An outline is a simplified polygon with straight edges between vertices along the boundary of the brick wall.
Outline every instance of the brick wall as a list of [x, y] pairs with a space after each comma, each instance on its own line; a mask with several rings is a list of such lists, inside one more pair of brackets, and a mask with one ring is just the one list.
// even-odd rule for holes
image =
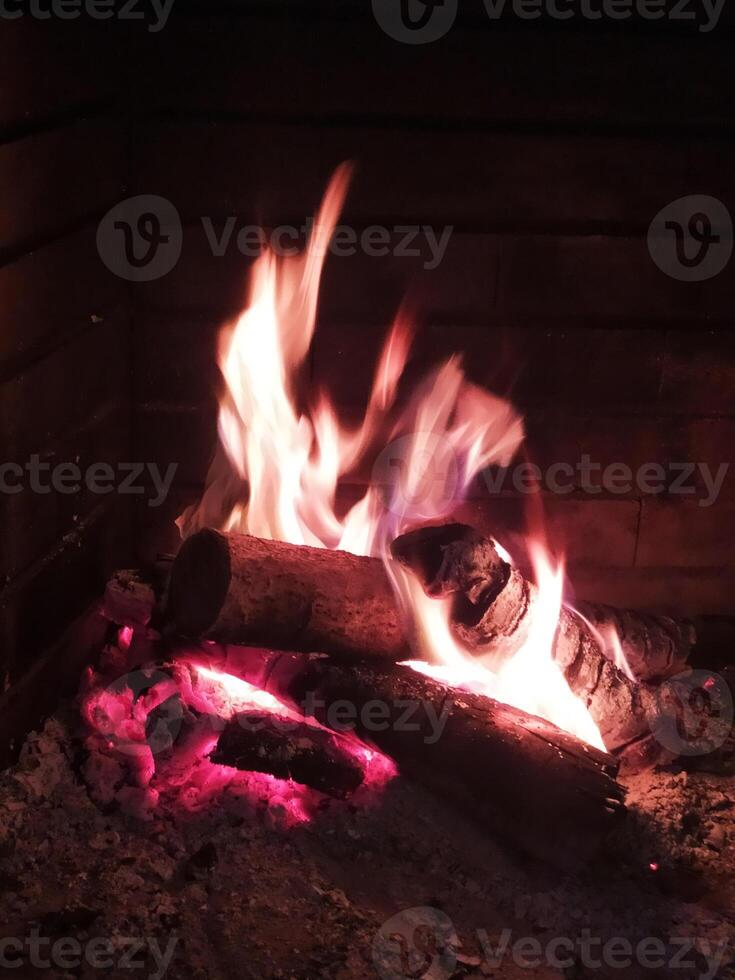
[[[126, 148], [116, 109], [115, 40], [100, 24], [41, 22], [27, 18], [3, 22], [0, 34], [0, 185], [4, 189], [0, 219], [0, 439], [3, 461], [25, 465], [36, 454], [41, 464], [114, 461], [130, 457], [129, 321], [122, 284], [101, 266], [94, 243], [98, 219], [122, 195]], [[35, 493], [26, 484], [22, 492], [0, 494], [0, 678], [3, 758], [21, 692], [70, 621], [98, 594], [107, 571], [129, 554], [130, 524], [123, 501], [115, 497]], [[28, 700], [39, 709], [58, 691], [42, 679]]]
[[[214, 258], [199, 221], [207, 215], [219, 230], [230, 215], [241, 223], [298, 224], [313, 213], [332, 168], [344, 158], [358, 162], [343, 221], [354, 226], [418, 224], [455, 226], [444, 260], [431, 271], [416, 257], [329, 258], [311, 367], [313, 380], [327, 383], [346, 413], [358, 414], [381, 337], [404, 293], [414, 298], [420, 316], [415, 368], [460, 348], [470, 376], [512, 397], [527, 416], [531, 455], [540, 464], [578, 461], [583, 453], [606, 463], [729, 462], [734, 411], [733, 268], [704, 283], [687, 284], [668, 277], [651, 261], [644, 238], [651, 219], [666, 203], [690, 193], [713, 194], [733, 210], [733, 111], [728, 95], [730, 29], [724, 22], [710, 36], [666, 30], [550, 30], [505, 22], [494, 26], [470, 12], [440, 43], [413, 47], [386, 38], [360, 5], [322, 5], [319, 19], [293, 4], [298, 14], [271, 14], [260, 4], [252, 16], [174, 18], [165, 32], [138, 44], [131, 186], [136, 193], [160, 193], [176, 204], [185, 226], [182, 258], [167, 277], [133, 287], [137, 344], [150, 353], [136, 378], [136, 416], [141, 458], [181, 462], [171, 513], [198, 493], [214, 439], [214, 344], [218, 326], [241, 307], [248, 262], [234, 247]], [[728, 476], [716, 505], [704, 509], [691, 497], [626, 493], [546, 495], [552, 536], [566, 548], [575, 589], [586, 596], [700, 613], [735, 611], [733, 475]], [[479, 491], [469, 505], [475, 521], [502, 531], [520, 527], [521, 504], [512, 488], [493, 499]], [[176, 546], [175, 536], [158, 514], [139, 514], [140, 549]]]
[[[584, 452], [600, 463], [729, 462], [735, 424], [732, 271], [695, 285], [664, 276], [646, 252], [645, 229], [660, 207], [688, 193], [712, 194], [733, 210], [733, 110], [730, 95], [731, 22], [706, 36], [680, 30], [555, 29], [506, 19], [492, 26], [470, 3], [442, 42], [414, 48], [382, 34], [365, 3], [220, 3], [202, 8], [179, 0], [165, 29], [155, 34], [139, 23], [4, 21], [0, 38], [0, 184], [6, 191], [0, 222], [0, 437], [4, 461], [177, 463], [175, 488], [162, 508], [150, 508], [146, 497], [22, 493], [0, 495], [0, 719], [11, 705], [54, 696], [55, 686], [36, 679], [63, 627], [101, 590], [108, 569], [177, 546], [173, 518], [200, 490], [215, 437], [215, 342], [218, 329], [242, 304], [249, 261], [233, 247], [215, 257], [200, 224], [301, 224], [314, 212], [334, 165], [349, 157], [358, 164], [343, 221], [359, 231], [375, 224], [454, 226], [446, 253], [436, 268], [426, 268], [426, 255], [328, 259], [309, 380], [326, 384], [347, 416], [359, 416], [380, 339], [404, 295], [412, 297], [420, 326], [409, 377], [459, 348], [471, 378], [513, 398], [528, 420], [530, 456], [539, 463], [577, 462]], [[712, 508], [686, 497], [579, 492], [544, 495], [550, 531], [567, 552], [574, 586], [584, 596], [690, 612], [733, 613], [735, 502], [731, 475]], [[110, 273], [96, 252], [97, 223], [115, 202], [132, 194], [163, 194], [177, 207], [184, 225], [183, 254], [173, 271], [153, 282], [130, 284]], [[511, 486], [492, 496], [480, 484], [465, 508], [476, 524], [510, 536], [523, 527], [524, 501]]]

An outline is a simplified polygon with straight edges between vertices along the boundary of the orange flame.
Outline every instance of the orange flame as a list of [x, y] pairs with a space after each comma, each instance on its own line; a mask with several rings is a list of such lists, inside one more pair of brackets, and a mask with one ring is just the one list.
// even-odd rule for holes
[[[537, 543], [533, 549], [538, 591], [528, 643], [496, 674], [461, 648], [451, 633], [447, 609], [441, 601], [426, 597], [416, 581], [387, 560], [390, 541], [417, 523], [449, 519], [477, 474], [491, 464], [508, 465], [524, 437], [523, 421], [509, 403], [466, 381], [459, 356], [454, 356], [429, 375], [400, 410], [397, 406], [398, 386], [408, 358], [412, 330], [406, 314], [398, 315], [385, 343], [361, 425], [355, 431], [344, 428], [327, 396], [322, 393], [311, 411], [299, 411], [295, 384], [314, 335], [319, 287], [325, 255], [348, 186], [350, 168], [343, 164], [332, 177], [306, 250], [301, 256], [280, 258], [266, 251], [253, 265], [247, 306], [235, 323], [222, 331], [218, 361], [226, 386], [218, 414], [219, 445], [201, 502], [178, 518], [184, 537], [205, 525], [250, 533], [261, 537], [383, 556], [406, 612], [415, 622], [421, 656], [433, 663], [411, 662], [417, 669], [434, 671], [450, 684], [472, 683], [477, 689], [549, 719], [599, 747], [601, 739], [583, 704], [572, 694], [552, 658], [551, 648], [560, 610], [563, 573]], [[362, 498], [341, 518], [335, 510], [339, 480], [364, 462], [382, 432], [388, 432], [388, 442], [373, 464], [373, 480]]]

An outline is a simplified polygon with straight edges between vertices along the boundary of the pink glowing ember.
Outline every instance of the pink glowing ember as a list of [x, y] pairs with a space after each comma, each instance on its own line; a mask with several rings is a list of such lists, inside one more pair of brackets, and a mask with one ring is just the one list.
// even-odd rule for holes
[[[81, 710], [91, 732], [86, 742], [90, 752], [87, 777], [101, 803], [116, 801], [137, 817], [147, 818], [163, 799], [174, 799], [179, 808], [194, 812], [225, 796], [252, 811], [264, 810], [283, 827], [311, 821], [322, 805], [323, 795], [308, 787], [259, 772], [243, 772], [208, 760], [226, 723], [235, 713], [252, 708], [303, 721], [300, 714], [276, 697], [235, 676], [180, 657], [173, 666], [136, 668], [135, 633], [128, 635], [126, 651], [108, 648], [98, 673], [89, 671], [82, 689]], [[348, 733], [339, 737], [363, 772], [363, 783], [353, 798], [367, 805], [398, 772], [393, 761]], [[128, 656], [128, 670], [119, 674], [123, 652]]]
[[121, 650], [126, 650], [130, 647], [133, 635], [133, 629], [129, 626], [122, 626], [118, 632], [118, 645]]

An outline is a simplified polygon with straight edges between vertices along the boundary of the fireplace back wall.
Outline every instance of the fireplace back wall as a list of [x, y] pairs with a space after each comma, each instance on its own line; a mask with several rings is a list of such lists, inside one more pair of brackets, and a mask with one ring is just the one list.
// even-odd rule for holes
[[[3, 319], [0, 343], [0, 442], [3, 454], [3, 491], [0, 495], [0, 682], [4, 694], [0, 708], [0, 761], [13, 733], [24, 727], [27, 708], [42, 711], [57, 695], [65, 672], [46, 673], [63, 630], [98, 594], [108, 570], [131, 560], [131, 510], [122, 497], [37, 491], [27, 468], [35, 459], [47, 487], [49, 466], [61, 463], [117, 462], [132, 456], [128, 313], [125, 285], [101, 265], [95, 245], [95, 228], [101, 217], [124, 192], [124, 141], [117, 106], [119, 39], [103, 25], [39, 21], [24, 18], [3, 21], [0, 36], [0, 181], [5, 195], [0, 221], [0, 301]], [[106, 68], [90, 73], [90, 52], [94, 51]], [[22, 468], [19, 488], [7, 465]], [[77, 678], [66, 677], [73, 690]]]
[[[354, 419], [362, 411], [380, 341], [406, 293], [417, 308], [416, 369], [460, 349], [471, 377], [512, 398], [527, 417], [531, 458], [544, 468], [556, 462], [577, 463], [585, 453], [599, 464], [707, 463], [713, 472], [730, 459], [734, 430], [735, 345], [731, 328], [733, 278], [730, 270], [702, 283], [679, 282], [656, 267], [645, 244], [648, 226], [661, 207], [687, 194], [706, 193], [733, 207], [733, 119], [728, 93], [729, 27], [711, 35], [679, 36], [658, 23], [655, 30], [556, 30], [525, 24], [494, 25], [470, 15], [438, 43], [413, 47], [386, 37], [365, 9], [324, 3], [317, 13], [175, 18], [161, 35], [137, 41], [130, 192], [162, 195], [175, 204], [184, 224], [182, 257], [168, 276], [133, 287], [135, 348], [144, 353], [134, 383], [139, 458], [180, 464], [167, 515], [139, 508], [139, 540], [144, 555], [177, 546], [169, 518], [199, 493], [215, 437], [215, 337], [220, 324], [242, 308], [248, 262], [235, 245], [237, 230], [250, 224], [301, 226], [315, 210], [331, 170], [343, 159], [357, 162], [343, 221], [358, 233], [374, 225], [393, 229], [390, 255], [329, 257], [310, 372]], [[544, 494], [552, 535], [567, 551], [573, 585], [583, 597], [686, 613], [733, 612], [735, 500], [729, 474], [713, 506], [700, 506], [706, 495], [700, 475], [693, 495], [598, 492]], [[521, 496], [510, 485], [497, 496], [481, 485], [469, 507], [474, 522], [500, 531], [520, 524]], [[447, 251], [433, 269], [426, 244], [420, 256], [400, 255], [401, 226], [452, 227]], [[234, 231], [223, 256], [214, 255], [201, 219], [218, 238], [231, 218]]]
[[[325, 271], [319, 325], [308, 367], [312, 383], [326, 384], [349, 418], [360, 414], [381, 339], [404, 295], [411, 297], [419, 327], [411, 376], [458, 349], [472, 378], [513, 399], [527, 417], [531, 458], [543, 467], [588, 456], [601, 464], [729, 463], [735, 425], [731, 266], [703, 283], [684, 283], [657, 269], [645, 245], [648, 223], [664, 205], [687, 194], [709, 194], [733, 210], [733, 108], [730, 96], [732, 30], [726, 9], [716, 32], [672, 31], [668, 24], [571, 27], [513, 20], [489, 24], [481, 3], [467, 4], [449, 34], [434, 44], [409, 46], [386, 36], [363, 3], [208, 5], [206, 14], [178, 0], [164, 30], [153, 34], [142, 23], [20, 20], [3, 23], [0, 65], [0, 177], [10, 192], [1, 218], [0, 287], [6, 324], [0, 349], [0, 413], [5, 461], [177, 463], [175, 485], [161, 508], [144, 496], [21, 493], [0, 495], [3, 587], [0, 596], [3, 746], [18, 717], [11, 705], [41, 706], [57, 693], [46, 672], [62, 629], [101, 591], [108, 571], [177, 547], [173, 518], [199, 494], [215, 439], [216, 331], [243, 306], [249, 259], [236, 249], [237, 230], [246, 224], [301, 226], [314, 212], [333, 167], [348, 158], [357, 165], [343, 220], [358, 234], [375, 225], [391, 229], [390, 255], [330, 257]], [[575, 492], [543, 495], [552, 533], [568, 554], [573, 585], [581, 596], [693, 614], [733, 614], [735, 486], [729, 473], [713, 506], [701, 507], [702, 480], [694, 496]], [[131, 283], [111, 273], [97, 252], [98, 223], [115, 203], [136, 194], [161, 194], [176, 207], [183, 223], [183, 252], [172, 272], [149, 282]], [[481, 485], [466, 507], [473, 522], [499, 532], [519, 527], [525, 498], [509, 485], [498, 495]], [[422, 231], [420, 255], [402, 255], [403, 226], [451, 230], [446, 250], [435, 263]], [[223, 256], [214, 254], [201, 219], [218, 238], [230, 218], [235, 229]]]

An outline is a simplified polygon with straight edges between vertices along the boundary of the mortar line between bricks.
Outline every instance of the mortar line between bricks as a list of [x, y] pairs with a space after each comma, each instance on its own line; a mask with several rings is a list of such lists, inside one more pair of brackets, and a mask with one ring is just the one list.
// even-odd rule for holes
[[637, 518], [632, 567], [637, 567], [637, 564], [641, 532], [643, 509], [643, 500], [637, 500], [638, 506], [638, 514]]

